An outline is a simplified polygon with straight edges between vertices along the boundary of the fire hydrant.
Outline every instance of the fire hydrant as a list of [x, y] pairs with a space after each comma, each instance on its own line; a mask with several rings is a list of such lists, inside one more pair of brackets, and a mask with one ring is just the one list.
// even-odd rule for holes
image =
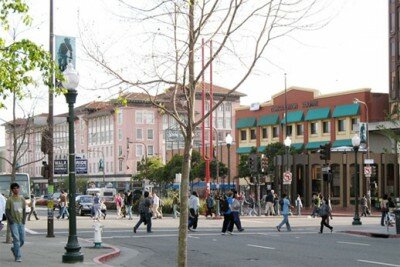
[[102, 237], [103, 225], [97, 220], [96, 220], [93, 225], [94, 231], [94, 242], [95, 248], [100, 248], [101, 246], [102, 241]]

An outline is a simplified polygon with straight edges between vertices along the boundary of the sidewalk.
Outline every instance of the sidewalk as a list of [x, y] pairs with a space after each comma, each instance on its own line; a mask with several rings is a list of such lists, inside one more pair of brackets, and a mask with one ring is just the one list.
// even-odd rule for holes
[[1, 267], [16, 266], [22, 267], [25, 266], [49, 266], [53, 267], [62, 266], [109, 266], [106, 264], [102, 264], [102, 261], [111, 259], [113, 257], [119, 255], [120, 251], [118, 248], [104, 246], [103, 248], [97, 249], [93, 248], [93, 242], [83, 239], [78, 239], [81, 249], [81, 253], [84, 254], [84, 262], [82, 263], [68, 264], [62, 263], [62, 257], [66, 252], [65, 248], [68, 238], [65, 236], [51, 238], [47, 238], [43, 235], [34, 235], [26, 234], [25, 243], [22, 249], [22, 262], [15, 262], [12, 254], [10, 250], [12, 245], [4, 243], [5, 239], [5, 236], [1, 236], [0, 249], [0, 263]]

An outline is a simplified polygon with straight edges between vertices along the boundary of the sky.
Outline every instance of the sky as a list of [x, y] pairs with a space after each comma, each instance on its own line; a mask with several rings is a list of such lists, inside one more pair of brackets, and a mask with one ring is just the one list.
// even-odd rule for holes
[[[268, 101], [272, 95], [284, 90], [284, 72], [287, 78], [286, 85], [318, 89], [323, 94], [361, 88], [371, 88], [373, 92], [388, 92], [388, 1], [380, 0], [322, 0], [329, 8], [322, 15], [331, 17], [329, 24], [317, 30], [296, 32], [288, 38], [283, 38], [272, 43], [265, 60], [260, 61], [256, 70], [238, 90], [248, 95], [241, 100], [243, 105]], [[92, 101], [108, 100], [113, 90], [99, 90], [107, 78], [103, 71], [95, 66], [85, 54], [81, 45], [82, 41], [93, 39], [108, 52], [113, 50], [114, 66], [119, 62], [127, 64], [124, 54], [115, 51], [133, 51], [141, 48], [136, 42], [129, 42], [128, 32], [133, 36], [136, 29], [130, 28], [122, 18], [116, 18], [110, 8], [109, 3], [105, 0], [66, 1], [54, 0], [55, 5], [54, 16], [54, 31], [56, 35], [73, 36], [77, 38], [77, 67], [81, 80], [78, 92], [77, 106]], [[47, 48], [49, 32], [49, 0], [30, 0], [30, 13], [33, 19], [33, 26], [28, 29], [21, 29], [21, 36], [30, 38]], [[234, 72], [229, 73], [229, 68], [215, 64], [214, 69], [214, 84], [228, 88], [234, 85]], [[35, 105], [34, 114], [48, 113], [47, 88], [41, 87], [36, 89], [38, 97], [36, 101], [28, 100], [24, 102], [23, 106]], [[55, 100], [55, 114], [67, 112], [67, 105], [63, 96], [57, 96]], [[11, 120], [12, 109], [0, 110], [0, 120]], [[0, 146], [4, 145], [4, 129], [0, 129]], [[126, 42], [122, 45], [114, 42], [125, 38]]]

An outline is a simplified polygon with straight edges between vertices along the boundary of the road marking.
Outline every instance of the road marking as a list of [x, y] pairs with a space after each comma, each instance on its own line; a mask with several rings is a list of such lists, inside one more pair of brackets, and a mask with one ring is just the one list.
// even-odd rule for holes
[[247, 244], [247, 246], [252, 247], [260, 248], [273, 250], [276, 248], [271, 247], [259, 246], [257, 245]]
[[362, 262], [367, 263], [379, 265], [388, 266], [400, 267], [400, 265], [385, 263], [372, 261], [362, 260], [357, 260], [358, 262]]
[[337, 243], [344, 244], [356, 245], [365, 246], [370, 246], [370, 244], [363, 243], [349, 242], [341, 241], [337, 241]]
[[25, 231], [30, 234], [34, 234], [35, 235], [40, 233], [35, 231], [34, 231], [28, 228], [25, 228]]
[[188, 236], [189, 238], [200, 239], [199, 237], [191, 235]]

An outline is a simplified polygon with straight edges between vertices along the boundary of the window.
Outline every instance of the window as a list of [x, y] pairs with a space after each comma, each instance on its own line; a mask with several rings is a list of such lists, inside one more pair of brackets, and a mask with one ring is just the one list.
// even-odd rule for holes
[[139, 144], [137, 144], [136, 147], [136, 157], [140, 157], [143, 156], [143, 145]]
[[268, 129], [266, 128], [262, 128], [262, 139], [267, 139], [268, 137]]
[[317, 134], [318, 130], [317, 124], [316, 122], [312, 122], [310, 125], [310, 130], [311, 134]]
[[231, 103], [230, 102], [226, 102], [225, 105], [225, 110], [226, 112], [230, 112], [231, 110]]
[[118, 124], [121, 125], [122, 125], [123, 121], [123, 117], [122, 110], [119, 110], [118, 113]]
[[146, 115], [146, 123], [149, 124], [154, 124], [154, 112], [147, 112]]
[[255, 129], [251, 129], [250, 132], [250, 138], [251, 140], [255, 140], [256, 138], [256, 130]]
[[118, 138], [120, 142], [122, 139], [122, 129], [118, 129]]
[[122, 156], [122, 146], [119, 146], [118, 149], [118, 156]]
[[241, 130], [240, 133], [240, 140], [242, 141], [246, 141], [247, 139], [247, 131], [245, 130]]
[[110, 172], [113, 172], [113, 162], [111, 162], [110, 167]]
[[219, 129], [224, 128], [223, 121], [224, 123], [224, 118], [220, 117], [218, 117], [217, 122], [217, 127], [215, 127]]
[[225, 120], [225, 128], [227, 129], [231, 129], [231, 117], [226, 117]]
[[274, 138], [278, 138], [279, 136], [279, 128], [276, 126], [274, 126], [272, 130], [272, 137]]
[[142, 131], [143, 130], [139, 128], [137, 129], [136, 130], [136, 139], [141, 140], [143, 139]]
[[136, 111], [135, 116], [136, 114], [135, 118], [135, 122], [138, 124], [142, 124], [143, 122], [143, 115], [142, 111]]
[[154, 147], [151, 145], [150, 144], [147, 148], [148, 157], [149, 156], [153, 156], [154, 154]]
[[338, 122], [338, 132], [344, 132], [346, 130], [345, 127], [345, 121], [344, 119], [340, 119], [336, 122]]
[[148, 129], [147, 132], [147, 139], [149, 140], [153, 140], [153, 129]]
[[121, 172], [122, 171], [123, 161], [121, 160], [119, 160], [119, 171]]
[[292, 134], [292, 125], [288, 125], [286, 128], [286, 134], [287, 136], [291, 136]]
[[324, 135], [326, 133], [330, 133], [330, 122], [328, 121], [324, 121], [323, 124], [323, 131]]
[[298, 136], [302, 136], [304, 133], [304, 125], [302, 124], [297, 124], [296, 127], [296, 135]]
[[351, 118], [351, 131], [355, 131], [358, 127], [359, 123], [359, 119], [357, 118]]
[[224, 111], [224, 104], [220, 104], [219, 108], [218, 106], [218, 111]]

